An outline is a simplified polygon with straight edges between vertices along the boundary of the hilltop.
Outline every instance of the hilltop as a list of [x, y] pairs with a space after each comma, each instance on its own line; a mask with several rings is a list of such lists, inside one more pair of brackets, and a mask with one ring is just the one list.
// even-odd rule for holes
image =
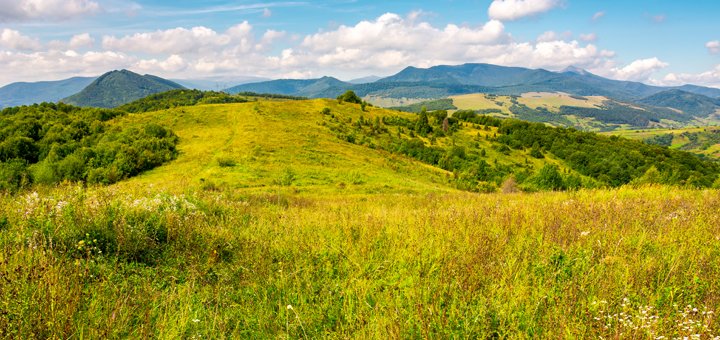
[[147, 96], [153, 94], [175, 89], [182, 89], [184, 87], [174, 82], [158, 77], [150, 75], [140, 75], [127, 70], [119, 70], [106, 73], [99, 77], [78, 93], [63, 99], [63, 102], [73, 105], [87, 107], [94, 107], [109, 108], [116, 107]]

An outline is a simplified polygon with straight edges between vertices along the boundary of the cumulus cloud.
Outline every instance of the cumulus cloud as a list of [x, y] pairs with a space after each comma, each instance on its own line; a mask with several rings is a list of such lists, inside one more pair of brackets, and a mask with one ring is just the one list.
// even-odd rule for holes
[[639, 81], [648, 81], [654, 73], [661, 69], [666, 68], [669, 64], [660, 60], [654, 56], [653, 58], [641, 59], [636, 60], [625, 66], [620, 68], [614, 68], [610, 70], [610, 74], [614, 78], [622, 80]]
[[560, 2], [557, 0], [494, 0], [487, 11], [491, 19], [503, 21], [511, 21], [520, 19], [526, 17], [537, 15], [548, 11], [558, 6]]
[[663, 78], [661, 82], [665, 85], [675, 85], [692, 84], [716, 87], [720, 88], [720, 64], [708, 71], [696, 74], [680, 73], [670, 73]]
[[502, 65], [560, 70], [573, 65], [598, 74], [624, 79], [641, 80], [667, 65], [655, 58], [637, 61], [625, 66], [615, 64], [615, 52], [601, 49], [589, 42], [574, 39], [571, 32], [559, 33], [548, 31], [535, 41], [517, 41], [509, 34], [500, 20], [490, 20], [479, 25], [432, 25], [417, 15], [401, 16], [390, 12], [375, 19], [295, 38], [285, 32], [272, 30], [257, 33], [247, 21], [220, 31], [201, 26], [188, 28], [182, 27], [117, 36], [104, 36], [97, 45], [92, 36], [86, 33], [76, 35], [64, 41], [55, 41], [45, 45], [16, 31], [0, 31], [0, 53], [0, 63], [13, 72], [0, 73], [0, 82], [27, 80], [57, 79], [67, 76], [100, 74], [112, 69], [124, 68], [171, 78], [191, 78], [216, 76], [311, 77], [326, 75], [353, 77], [364, 74], [390, 74], [410, 65], [418, 67], [479, 62]]
[[708, 50], [709, 52], [713, 54], [717, 54], [720, 53], [720, 41], [718, 40], [714, 40], [716, 41], [710, 41], [705, 44], [705, 46]]
[[0, 0], [0, 22], [38, 20], [64, 20], [79, 16], [98, 12], [101, 8], [99, 4], [95, 1], [89, 0]]
[[36, 39], [23, 35], [19, 31], [8, 29], [3, 29], [0, 33], [0, 46], [8, 49], [17, 50], [37, 50], [41, 48], [40, 42]]
[[264, 18], [268, 18], [272, 16], [272, 12], [269, 8], [265, 8], [262, 13], [262, 15]]

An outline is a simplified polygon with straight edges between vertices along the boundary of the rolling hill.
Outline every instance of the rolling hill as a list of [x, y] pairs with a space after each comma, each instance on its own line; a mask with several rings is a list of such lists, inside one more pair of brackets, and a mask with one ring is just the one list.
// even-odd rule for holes
[[243, 92], [267, 93], [306, 97], [316, 98], [329, 97], [334, 97], [342, 93], [346, 89], [352, 87], [352, 84], [344, 82], [332, 77], [323, 77], [318, 79], [308, 79], [304, 80], [288, 79], [275, 80], [239, 85], [226, 89], [225, 91], [232, 94]]
[[[0, 306], [0, 337], [81, 338], [302, 338], [447, 338], [512, 338], [615, 337], [623, 329], [611, 315], [629, 314], [624, 320], [660, 320], [648, 327], [657, 334], [681, 334], [688, 315], [702, 315], [717, 299], [711, 284], [719, 275], [715, 237], [720, 222], [718, 192], [718, 163], [701, 160], [691, 154], [631, 140], [460, 111], [449, 117], [436, 113], [418, 115], [324, 99], [290, 101], [256, 98], [244, 103], [202, 104], [204, 99], [222, 99], [225, 94], [187, 90], [151, 96], [129, 104], [136, 113], [50, 103], [5, 109], [0, 116], [0, 186], [12, 180], [24, 189], [0, 195]], [[157, 110], [166, 104], [193, 105]], [[629, 337], [648, 338], [648, 333], [637, 333]]]
[[74, 105], [84, 107], [93, 107], [110, 108], [119, 106], [150, 95], [175, 89], [185, 88], [175, 82], [151, 75], [140, 75], [127, 70], [108, 72], [99, 77], [77, 94], [68, 97], [62, 100], [63, 102]]
[[68, 79], [53, 81], [27, 82], [19, 82], [10, 84], [0, 88], [0, 108], [46, 102], [55, 102], [78, 92], [87, 86], [97, 78], [93, 77], [74, 77]]
[[660, 107], [668, 107], [676, 109], [693, 116], [708, 116], [720, 112], [720, 99], [714, 99], [706, 96], [677, 89], [673, 89], [658, 93], [642, 99], [638, 101], [640, 103]]

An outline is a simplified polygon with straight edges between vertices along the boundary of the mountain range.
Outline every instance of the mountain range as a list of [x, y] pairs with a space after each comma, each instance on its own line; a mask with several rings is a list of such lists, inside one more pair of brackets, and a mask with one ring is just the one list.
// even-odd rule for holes
[[18, 82], [10, 84], [0, 88], [0, 108], [6, 107], [26, 105], [43, 102], [55, 102], [77, 93], [94, 81], [97, 77], [75, 77], [57, 81], [23, 82]]
[[531, 69], [516, 67], [508, 67], [486, 64], [466, 64], [454, 66], [443, 65], [426, 68], [408, 67], [394, 75], [364, 84], [354, 84], [329, 77], [305, 80], [277, 80], [240, 85], [226, 89], [229, 93], [242, 92], [266, 92], [297, 96], [316, 97], [334, 97], [347, 90], [353, 90], [361, 96], [372, 96], [396, 98], [441, 98], [454, 95], [480, 92], [504, 95], [517, 95], [529, 92], [562, 92], [581, 96], [600, 95], [620, 100], [635, 101], [671, 89], [676, 89], [713, 98], [720, 98], [720, 89], [689, 85], [677, 87], [659, 87], [636, 82], [614, 80], [601, 77], [577, 68], [569, 68], [560, 72], [554, 72], [541, 69]]
[[[246, 92], [276, 94], [314, 98], [333, 98], [350, 89], [365, 99], [381, 106], [384, 101], [395, 102], [405, 100], [414, 102], [446, 98], [459, 95], [478, 93], [515, 96], [531, 92], [559, 92], [577, 96], [601, 96], [620, 102], [635, 104], [647, 111], [647, 107], [657, 107], [665, 110], [663, 115], [668, 116], [667, 108], [696, 117], [705, 118], [720, 111], [720, 89], [689, 85], [674, 87], [659, 87], [636, 82], [607, 79], [578, 68], [571, 67], [559, 72], [517, 67], [507, 67], [488, 64], [465, 64], [452, 66], [443, 65], [426, 68], [408, 67], [394, 75], [383, 78], [372, 76], [346, 82], [327, 76], [315, 79], [282, 79], [262, 81], [257, 78], [245, 78], [239, 81], [255, 81], [234, 86], [223, 90], [231, 94]], [[213, 86], [217, 88], [219, 83], [211, 84], [207, 81], [184, 80], [177, 82], [150, 75], [140, 75], [127, 70], [109, 72], [97, 78], [72, 78], [55, 82], [16, 83], [0, 88], [0, 106], [22, 105], [46, 101], [61, 101], [79, 106], [116, 107], [153, 94], [175, 89], [194, 88]]]

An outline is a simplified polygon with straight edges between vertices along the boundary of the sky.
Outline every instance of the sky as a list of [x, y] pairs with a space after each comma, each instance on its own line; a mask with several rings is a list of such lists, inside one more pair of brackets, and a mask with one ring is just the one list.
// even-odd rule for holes
[[409, 66], [424, 67], [478, 62], [559, 71], [571, 65], [613, 79], [639, 81], [656, 85], [693, 84], [720, 87], [720, 0], [679, 1], [675, 0], [439, 0], [432, 1], [377, 0], [275, 1], [220, 0], [202, 1], [178, 0], [0, 0], [0, 85], [21, 81], [59, 80], [75, 76], [96, 76], [111, 70], [122, 69], [174, 79], [211, 79], [232, 82], [251, 77], [276, 78], [315, 78], [328, 75], [347, 80], [371, 75], [388, 76]]

